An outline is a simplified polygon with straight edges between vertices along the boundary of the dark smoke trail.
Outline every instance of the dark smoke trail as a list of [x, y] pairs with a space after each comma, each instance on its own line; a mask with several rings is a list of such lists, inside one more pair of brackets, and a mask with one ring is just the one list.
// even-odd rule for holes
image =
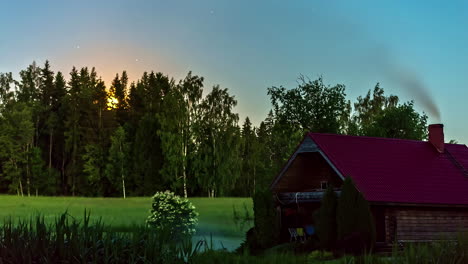
[[401, 85], [412, 96], [414, 96], [414, 100], [422, 105], [436, 122], [441, 122], [440, 112], [436, 104], [431, 96], [429, 91], [417, 75], [413, 72], [409, 70], [395, 67], [389, 67], [387, 73], [390, 78]]
[[429, 91], [419, 76], [412, 70], [395, 61], [395, 57], [387, 47], [383, 46], [377, 46], [376, 44], [375, 49], [371, 50], [368, 55], [371, 60], [374, 61], [374, 65], [386, 77], [391, 81], [401, 86], [416, 103], [420, 104], [433, 120], [435, 122], [440, 122], [441, 120], [440, 112]]

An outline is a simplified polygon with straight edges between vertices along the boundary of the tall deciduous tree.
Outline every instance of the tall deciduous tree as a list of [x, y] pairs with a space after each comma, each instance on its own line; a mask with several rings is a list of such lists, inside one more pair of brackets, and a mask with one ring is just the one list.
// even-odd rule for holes
[[367, 127], [371, 126], [377, 116], [381, 114], [386, 108], [393, 107], [397, 107], [399, 99], [396, 95], [385, 96], [384, 91], [381, 87], [379, 83], [377, 83], [373, 91], [369, 90], [365, 97], [359, 96], [354, 104], [354, 109], [355, 113], [353, 117], [364, 131]]
[[360, 135], [381, 137], [423, 140], [427, 137], [427, 117], [424, 113], [420, 114], [414, 109], [414, 105], [413, 101], [399, 104], [399, 99], [396, 95], [385, 96], [383, 89], [377, 84], [374, 89], [372, 95], [370, 89], [365, 97], [358, 97], [357, 101], [354, 105], [355, 111], [353, 118], [357, 129], [356, 134]]
[[238, 126], [238, 115], [232, 111], [238, 102], [229, 94], [228, 89], [222, 89], [218, 86], [214, 86], [212, 91], [202, 100], [200, 111], [201, 111], [197, 131], [201, 143], [198, 147], [197, 168], [199, 184], [210, 197], [217, 195], [223, 195], [228, 190], [232, 188], [239, 175], [239, 169], [240, 163], [239, 156], [240, 130]]
[[119, 126], [111, 137], [111, 145], [109, 149], [108, 161], [105, 172], [106, 176], [113, 186], [117, 189], [121, 189], [123, 198], [126, 198], [126, 186], [125, 181], [128, 174], [129, 163], [128, 162], [129, 149], [129, 145], [127, 140], [125, 131], [123, 127]]
[[268, 94], [270, 97], [273, 109], [265, 121], [270, 127], [270, 140], [269, 145], [272, 151], [271, 158], [273, 161], [273, 170], [279, 170], [287, 159], [302, 136], [306, 132], [337, 133], [335, 134], [345, 133], [348, 127], [351, 108], [350, 103], [345, 97], [345, 86], [341, 84], [330, 86], [325, 85], [321, 77], [313, 81], [300, 77], [298, 81], [298, 86], [288, 90], [282, 86], [268, 88]]
[[187, 177], [190, 172], [188, 167], [189, 161], [194, 159], [194, 146], [197, 142], [195, 135], [195, 125], [199, 110], [199, 106], [202, 94], [203, 84], [203, 77], [193, 76], [190, 71], [185, 79], [165, 95], [163, 105], [161, 112], [158, 116], [161, 123], [161, 130], [158, 132], [161, 138], [161, 144], [164, 155], [164, 161], [161, 174], [171, 182], [174, 188], [180, 187], [180, 183], [179, 179], [182, 179], [182, 188], [184, 197], [187, 197]]
[[[29, 171], [28, 160], [29, 149], [32, 143], [32, 139], [34, 134], [34, 126], [32, 120], [32, 113], [31, 108], [24, 103], [16, 103], [14, 102], [6, 106], [1, 113], [0, 122], [0, 157], [2, 161], [2, 174], [9, 183], [9, 187], [10, 191], [16, 191], [18, 195], [30, 194], [31, 176]], [[25, 191], [24, 187], [25, 181], [27, 190]]]
[[265, 147], [268, 151], [269, 162], [270, 166], [269, 173], [274, 174], [281, 168], [289, 157], [291, 153], [300, 141], [304, 134], [303, 129], [297, 126], [291, 125], [288, 121], [283, 118], [279, 118], [273, 114], [271, 110], [263, 123], [266, 132], [268, 136], [264, 139], [261, 140], [266, 143]]
[[317, 80], [311, 81], [301, 77], [299, 80], [299, 85], [295, 88], [288, 90], [282, 86], [268, 88], [268, 93], [270, 96], [275, 116], [278, 120], [285, 121], [290, 126], [297, 127], [303, 130], [308, 131], [339, 134], [345, 131], [346, 121], [349, 117], [350, 113], [350, 102], [345, 99], [345, 86], [341, 84], [333, 86], [328, 86], [324, 84], [322, 77], [318, 78]]
[[31, 191], [35, 191], [36, 197], [38, 194], [45, 195], [50, 195], [55, 193], [55, 189], [54, 180], [55, 174], [51, 175], [50, 170], [46, 170], [44, 161], [42, 158], [41, 149], [38, 147], [34, 147], [28, 151], [30, 151], [29, 156], [29, 169], [31, 176], [31, 181], [30, 185]]
[[12, 76], [12, 75], [11, 71], [10, 73], [0, 73], [0, 111], [4, 109], [9, 103], [15, 99], [15, 95], [13, 91], [12, 90], [12, 85], [13, 87], [15, 82]]
[[107, 153], [103, 153], [104, 149], [100, 146], [96, 144], [89, 144], [84, 147], [84, 152], [82, 155], [83, 163], [83, 174], [85, 174], [87, 183], [92, 189], [94, 193], [90, 193], [93, 194], [104, 195], [105, 193], [103, 182], [104, 173], [105, 165], [107, 161], [105, 158]]

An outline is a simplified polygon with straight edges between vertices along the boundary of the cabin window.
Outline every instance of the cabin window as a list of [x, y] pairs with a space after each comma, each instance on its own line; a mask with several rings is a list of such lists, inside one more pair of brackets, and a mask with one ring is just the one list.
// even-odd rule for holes
[[326, 181], [321, 181], [320, 185], [321, 183], [321, 189], [324, 190], [328, 188], [328, 182]]

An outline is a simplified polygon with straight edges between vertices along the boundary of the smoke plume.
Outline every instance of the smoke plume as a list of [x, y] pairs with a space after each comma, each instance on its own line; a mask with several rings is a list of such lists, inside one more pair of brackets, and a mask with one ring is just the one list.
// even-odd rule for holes
[[434, 122], [441, 122], [441, 117], [439, 109], [432, 96], [429, 90], [419, 75], [413, 70], [406, 66], [398, 60], [388, 47], [380, 45], [376, 45], [371, 48], [368, 57], [372, 63], [372, 64], [379, 75], [381, 74], [391, 82], [401, 87], [406, 94], [417, 104], [421, 106], [424, 110]]
[[397, 67], [394, 65], [389, 65], [386, 70], [386, 75], [393, 81], [399, 84], [415, 101], [415, 102], [420, 104], [426, 111], [436, 122], [440, 122], [441, 120], [440, 112], [429, 91], [420, 78], [417, 74], [409, 69], [405, 68], [401, 66]]

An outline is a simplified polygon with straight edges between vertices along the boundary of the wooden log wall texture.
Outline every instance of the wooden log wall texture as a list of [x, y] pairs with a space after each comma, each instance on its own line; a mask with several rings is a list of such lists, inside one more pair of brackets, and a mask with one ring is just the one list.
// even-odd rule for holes
[[449, 208], [445, 209], [441, 208], [411, 208], [397, 207], [395, 208], [387, 208], [385, 217], [386, 235], [386, 241], [391, 243], [392, 241], [411, 242], [450, 239], [455, 239], [462, 232], [468, 231], [468, 208]]

